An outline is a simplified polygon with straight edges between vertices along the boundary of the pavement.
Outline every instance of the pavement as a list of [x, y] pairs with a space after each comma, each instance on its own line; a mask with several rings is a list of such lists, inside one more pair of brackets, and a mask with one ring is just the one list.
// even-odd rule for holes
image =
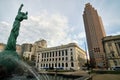
[[120, 80], [120, 74], [93, 74], [92, 79], [93, 80]]

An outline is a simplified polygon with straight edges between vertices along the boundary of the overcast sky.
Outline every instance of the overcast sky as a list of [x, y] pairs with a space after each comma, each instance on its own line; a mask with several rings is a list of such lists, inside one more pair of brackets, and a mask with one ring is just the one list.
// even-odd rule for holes
[[18, 36], [17, 42], [18, 44], [27, 43], [33, 43], [38, 40], [40, 39], [44, 39], [47, 40], [47, 43], [49, 47], [54, 46], [56, 46], [73, 42], [76, 42], [80, 47], [84, 49], [85, 48], [84, 43], [86, 38], [85, 37], [85, 32], [84, 28], [83, 17], [82, 17], [85, 5], [85, 4], [89, 2], [95, 9], [97, 9], [99, 15], [101, 16], [106, 33], [108, 36], [111, 35], [116, 35], [120, 34], [120, 9], [119, 11], [120, 5], [119, 6], [120, 0], [0, 0], [0, 43], [7, 43], [7, 40], [10, 33], [11, 28], [12, 30], [12, 25], [16, 15], [21, 3], [25, 4], [22, 10], [24, 12], [28, 11], [28, 20], [24, 20], [21, 24], [19, 38]]

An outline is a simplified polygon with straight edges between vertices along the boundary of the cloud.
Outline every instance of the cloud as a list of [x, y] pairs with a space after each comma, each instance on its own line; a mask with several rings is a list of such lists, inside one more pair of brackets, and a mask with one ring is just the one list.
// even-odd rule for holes
[[[24, 20], [21, 24], [19, 34], [17, 41], [17, 44], [29, 43], [33, 43], [38, 40], [41, 39], [45, 39], [47, 41], [48, 47], [58, 46], [59, 45], [66, 44], [74, 42], [81, 46], [83, 45], [84, 41], [85, 35], [84, 31], [79, 33], [76, 33], [76, 28], [73, 28], [73, 26], [70, 26], [67, 17], [62, 15], [58, 13], [54, 14], [50, 14], [46, 11], [43, 11], [40, 15], [36, 16], [29, 16], [28, 20]], [[0, 25], [0, 29], [1, 27], [0, 32], [1, 32], [0, 36], [2, 36], [2, 38], [0, 38], [0, 42], [2, 42], [6, 43], [7, 41], [7, 39], [10, 33], [10, 31], [12, 27], [9, 23], [5, 22], [1, 22]]]
[[3, 21], [1, 22], [0, 23], [0, 42], [2, 42], [6, 43], [10, 32], [10, 28], [12, 28], [9, 26], [12, 26], [8, 23]]
[[[49, 48], [51, 46], [57, 46], [62, 44], [66, 44], [72, 42], [78, 42], [78, 40], [77, 36], [75, 36], [73, 28], [70, 28], [72, 27], [67, 24], [69, 24], [68, 21], [67, 17], [64, 16], [57, 13], [55, 14], [50, 14], [46, 11], [45, 11], [38, 16], [30, 16], [28, 20], [23, 22], [20, 30], [20, 35], [18, 40], [18, 44], [19, 43], [23, 42], [21, 43], [29, 42], [33, 43], [38, 40], [42, 38], [43, 39], [47, 40]], [[74, 35], [74, 39], [73, 37], [72, 35]], [[80, 38], [80, 35], [79, 36]]]

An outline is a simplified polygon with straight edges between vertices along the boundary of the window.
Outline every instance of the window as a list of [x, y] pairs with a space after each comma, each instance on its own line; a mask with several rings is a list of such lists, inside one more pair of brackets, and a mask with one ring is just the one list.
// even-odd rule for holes
[[54, 68], [54, 64], [52, 62], [52, 68]]
[[60, 68], [60, 63], [58, 65]]
[[64, 67], [64, 63], [62, 63], [62, 67]]
[[114, 60], [114, 63], [116, 67], [117, 65], [117, 61]]
[[62, 56], [64, 56], [64, 50], [62, 50]]
[[56, 52], [56, 57], [57, 55], [57, 50]]
[[60, 50], [59, 52], [59, 56], [61, 56]]
[[41, 66], [42, 68], [42, 63]]
[[45, 56], [44, 57], [46, 58], [46, 53], [44, 53]]
[[42, 59], [43, 57], [43, 52], [42, 54]]
[[62, 60], [64, 60], [64, 57], [62, 57]]
[[55, 67], [57, 67], [57, 63], [55, 63]]
[[54, 56], [54, 51], [53, 53], [53, 58]]
[[74, 63], [72, 61], [71, 63], [71, 67], [74, 67]]
[[47, 57], [49, 57], [49, 53], [47, 51]]
[[67, 49], [65, 51], [67, 57], [68, 54]]
[[50, 58], [51, 56], [51, 51], [50, 53]]
[[48, 64], [46, 64], [46, 67], [48, 67]]
[[73, 55], [73, 52], [71, 52], [71, 55]]
[[114, 52], [114, 51], [109, 52], [111, 53], [112, 57], [115, 57]]
[[49, 67], [51, 67], [51, 64], [49, 62]]
[[61, 58], [58, 59], [61, 60]]
[[68, 67], [68, 63], [66, 63], [66, 67]]
[[57, 62], [57, 57], [56, 60]]
[[71, 56], [71, 61], [73, 61], [73, 56]]

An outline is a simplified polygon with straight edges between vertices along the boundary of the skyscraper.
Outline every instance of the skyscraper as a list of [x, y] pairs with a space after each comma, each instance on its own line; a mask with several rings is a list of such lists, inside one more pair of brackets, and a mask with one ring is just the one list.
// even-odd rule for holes
[[83, 17], [85, 29], [87, 40], [88, 47], [90, 58], [90, 62], [93, 67], [103, 67], [105, 66], [105, 62], [104, 58], [105, 60], [104, 56], [105, 57], [103, 49], [102, 40], [102, 38], [106, 36], [102, 22], [101, 18], [100, 17], [97, 12], [97, 10], [92, 7], [93, 6], [89, 4], [91, 3], [88, 3], [85, 5]]

